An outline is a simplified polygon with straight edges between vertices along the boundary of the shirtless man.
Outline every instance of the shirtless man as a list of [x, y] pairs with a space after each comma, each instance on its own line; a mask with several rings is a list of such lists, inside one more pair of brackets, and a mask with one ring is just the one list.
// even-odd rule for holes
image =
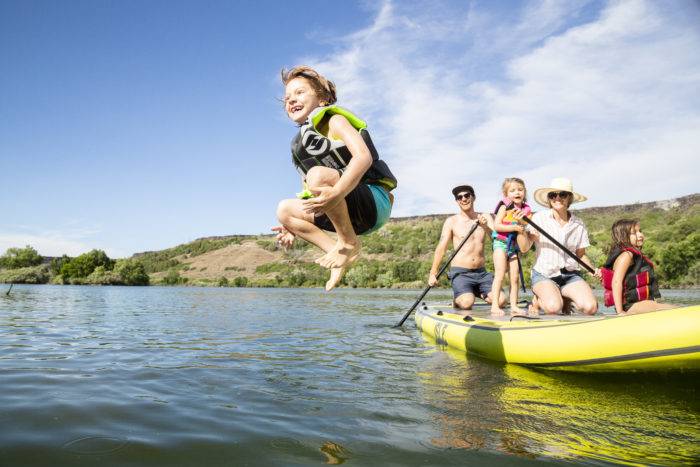
[[[471, 309], [476, 297], [482, 298], [490, 305], [492, 296], [491, 290], [493, 279], [493, 275], [485, 270], [484, 241], [493, 228], [493, 218], [474, 211], [475, 194], [473, 188], [468, 185], [461, 185], [454, 188], [452, 192], [460, 209], [459, 213], [448, 218], [443, 225], [441, 236], [434, 254], [434, 258], [430, 272], [428, 282], [431, 287], [437, 283], [436, 275], [443, 257], [451, 240], [455, 249], [468, 233], [476, 221], [480, 225], [453, 259], [448, 275], [451, 280], [454, 293], [454, 307], [466, 310]], [[505, 296], [501, 292], [499, 305], [503, 306], [505, 302]]]

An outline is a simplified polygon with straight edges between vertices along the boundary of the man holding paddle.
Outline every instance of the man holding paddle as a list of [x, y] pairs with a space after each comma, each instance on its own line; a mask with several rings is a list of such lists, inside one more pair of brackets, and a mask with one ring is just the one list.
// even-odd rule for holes
[[[493, 228], [493, 220], [491, 216], [475, 212], [474, 208], [475, 194], [473, 188], [468, 185], [461, 185], [454, 188], [452, 192], [461, 212], [447, 218], [443, 226], [441, 236], [434, 254], [434, 258], [428, 280], [430, 288], [438, 282], [438, 269], [451, 240], [455, 249], [448, 276], [451, 280], [454, 293], [454, 307], [466, 310], [470, 310], [477, 296], [491, 304], [493, 275], [485, 270], [484, 243], [486, 235], [490, 235]], [[501, 307], [505, 302], [505, 294], [500, 294]]]

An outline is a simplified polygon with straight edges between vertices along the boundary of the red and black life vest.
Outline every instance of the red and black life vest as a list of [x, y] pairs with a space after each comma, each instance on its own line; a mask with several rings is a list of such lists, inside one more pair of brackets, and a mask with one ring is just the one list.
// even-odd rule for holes
[[625, 251], [632, 253], [633, 257], [633, 263], [626, 272], [623, 282], [623, 304], [630, 304], [645, 300], [653, 300], [661, 296], [658, 287], [654, 272], [654, 266], [652, 262], [637, 249], [628, 247], [614, 249], [601, 269], [604, 291], [605, 306], [614, 306], [614, 300], [612, 288], [613, 270], [613, 266], [616, 259]]

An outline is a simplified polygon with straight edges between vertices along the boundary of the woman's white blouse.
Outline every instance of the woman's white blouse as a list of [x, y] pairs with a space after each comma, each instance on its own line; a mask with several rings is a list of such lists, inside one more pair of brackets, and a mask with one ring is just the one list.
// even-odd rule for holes
[[[587, 230], [582, 220], [571, 213], [568, 222], [562, 226], [558, 222], [553, 216], [552, 209], [544, 211], [539, 211], [533, 215], [532, 221], [575, 254], [578, 249], [590, 247], [590, 243]], [[566, 253], [530, 225], [526, 226], [526, 231], [539, 234], [539, 239], [535, 241], [536, 253], [536, 259], [533, 269], [546, 277], [553, 277], [559, 275], [562, 268], [571, 271], [580, 269], [579, 264]]]

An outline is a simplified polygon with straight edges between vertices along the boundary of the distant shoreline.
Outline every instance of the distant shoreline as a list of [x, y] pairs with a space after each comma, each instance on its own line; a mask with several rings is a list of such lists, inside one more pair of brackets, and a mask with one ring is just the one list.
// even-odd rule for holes
[[[75, 258], [63, 257], [39, 257], [34, 250], [34, 264], [28, 267], [0, 270], [0, 283], [38, 283], [101, 285], [183, 285], [216, 287], [277, 288], [288, 287], [319, 288], [327, 281], [328, 272], [313, 262], [321, 252], [305, 242], [298, 241], [287, 251], [280, 249], [271, 234], [202, 237], [191, 242], [163, 250], [137, 253], [129, 258], [112, 260], [98, 249]], [[700, 289], [700, 193], [669, 200], [573, 210], [586, 223], [591, 241], [587, 254], [595, 264], [602, 265], [607, 256], [612, 222], [620, 218], [639, 218], [646, 237], [644, 252], [655, 263], [661, 286], [668, 289]], [[444, 220], [451, 214], [426, 215], [392, 218], [382, 229], [364, 237], [362, 254], [345, 275], [341, 287], [360, 288], [418, 289], [425, 287], [433, 255]], [[527, 286], [534, 255], [530, 253], [521, 256]], [[492, 270], [492, 256], [486, 253], [486, 269]], [[596, 280], [586, 274], [587, 281], [594, 287], [600, 287]], [[447, 289], [450, 285], [444, 276], [438, 285]], [[490, 237], [484, 251], [491, 252]]]

